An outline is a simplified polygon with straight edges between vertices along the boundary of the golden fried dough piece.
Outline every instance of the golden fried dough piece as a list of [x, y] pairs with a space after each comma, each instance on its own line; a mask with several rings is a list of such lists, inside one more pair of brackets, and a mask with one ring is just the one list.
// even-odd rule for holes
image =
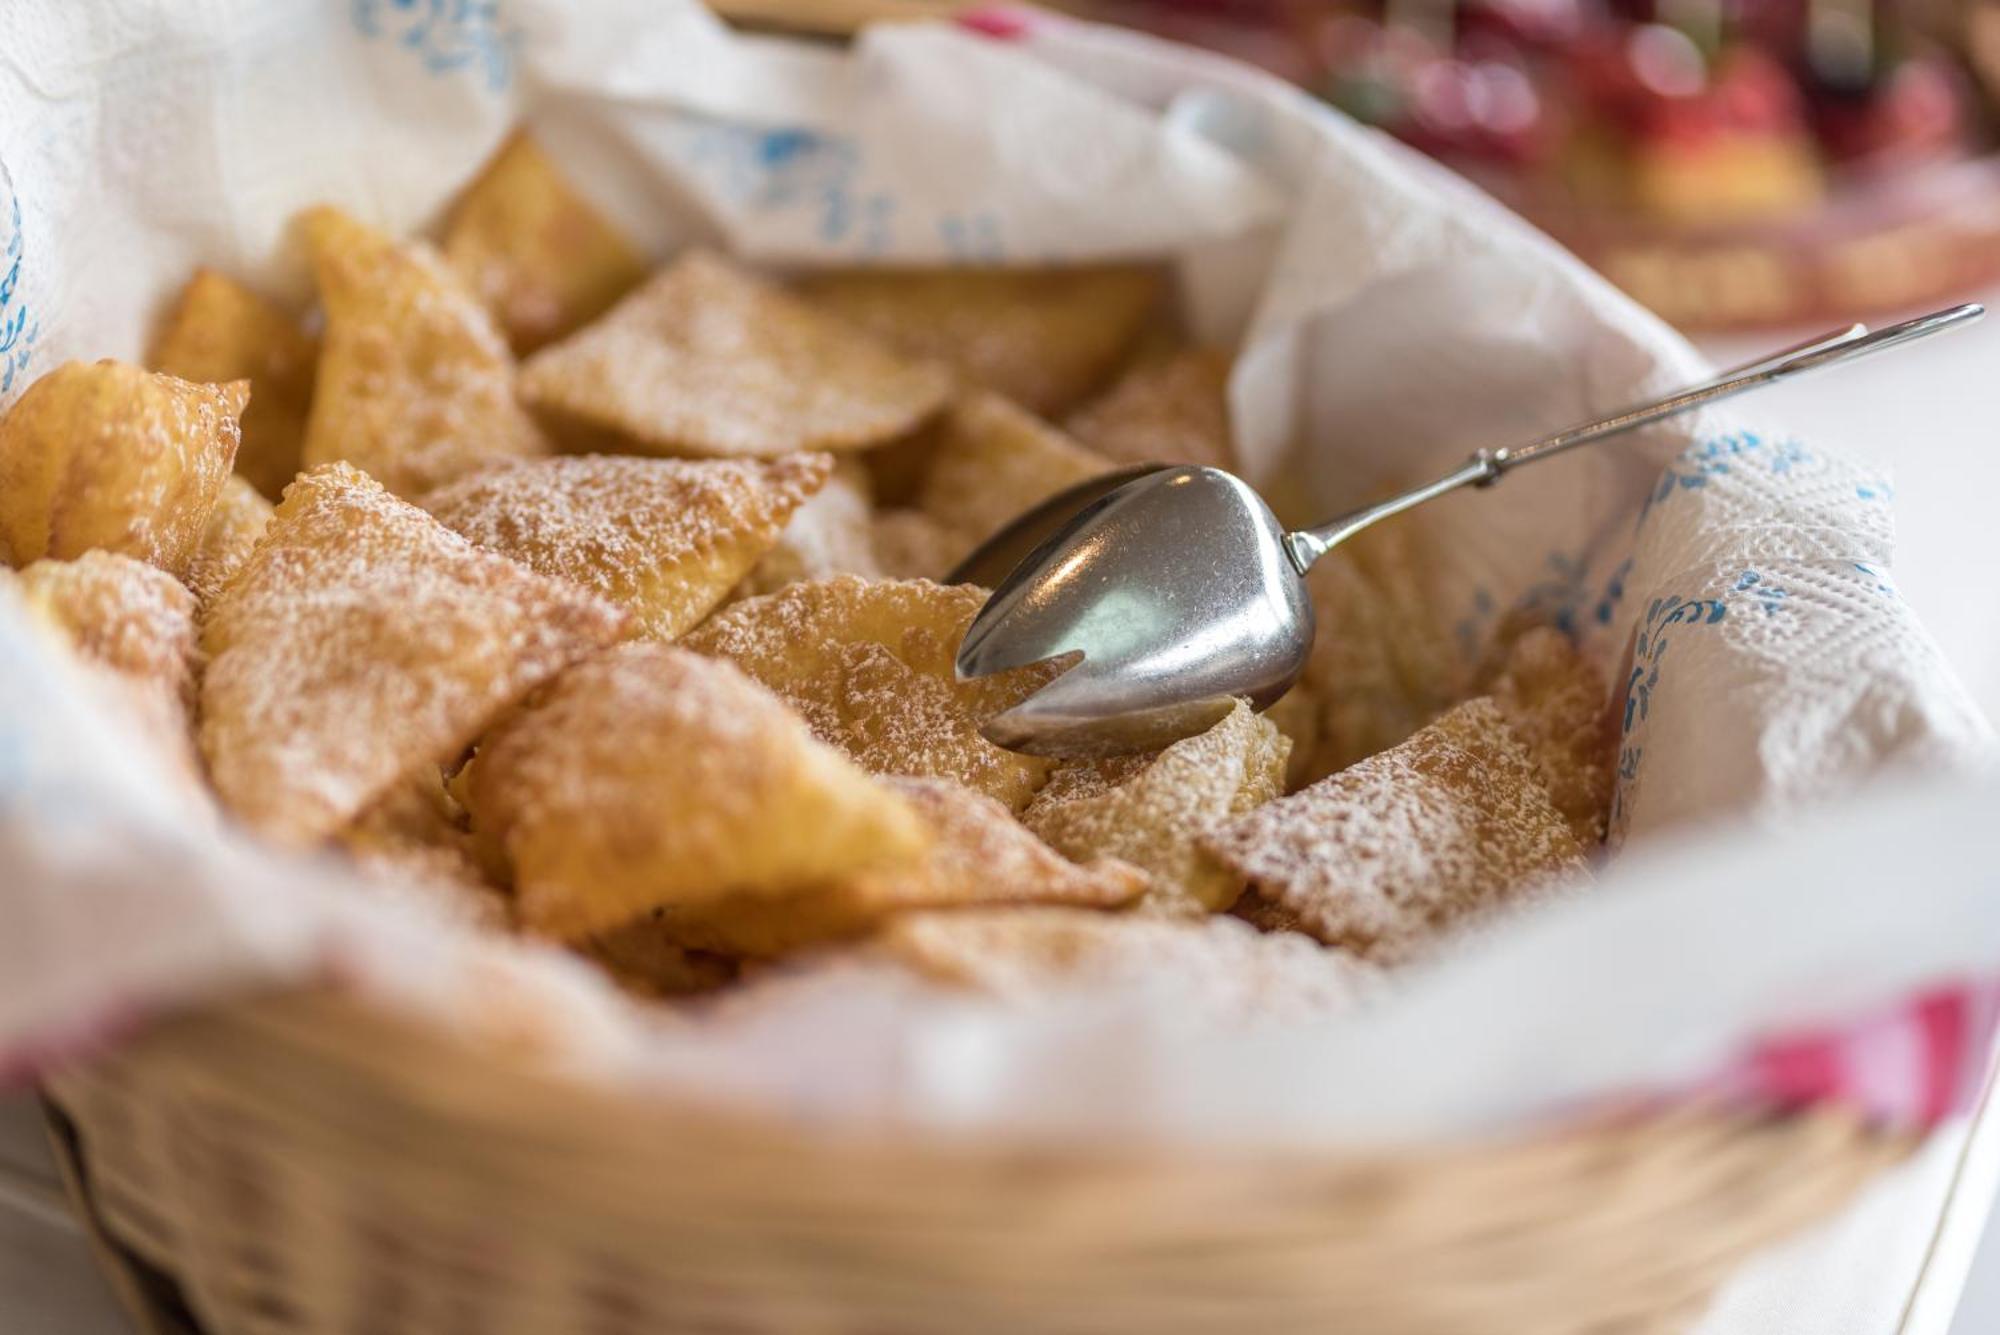
[[459, 197], [445, 225], [442, 246], [446, 259], [491, 312], [517, 354], [525, 355], [602, 314], [645, 276], [645, 265], [628, 240], [576, 191], [532, 136], [523, 130], [513, 134]]
[[974, 545], [920, 509], [893, 509], [875, 514], [871, 527], [871, 548], [878, 570], [886, 578], [942, 580]]
[[547, 454], [550, 448], [532, 419], [514, 398], [514, 360], [487, 313], [430, 248], [419, 242], [400, 243], [324, 205], [302, 216], [326, 323], [303, 451], [305, 466], [345, 460], [367, 472], [394, 494], [408, 499], [496, 462]]
[[852, 449], [884, 442], [912, 429], [941, 406], [949, 390], [949, 373], [940, 366], [908, 360], [718, 255], [697, 249], [673, 261], [595, 323], [528, 359], [520, 384], [527, 402], [592, 427], [616, 431], [646, 453], [717, 457], [772, 456], [801, 450]]
[[201, 644], [209, 659], [201, 694], [201, 740], [216, 790], [242, 821], [269, 838], [294, 846], [315, 842], [342, 828], [411, 770], [454, 759], [505, 706], [566, 664], [623, 634], [628, 620], [622, 612], [576, 586], [540, 575], [466, 541], [351, 466], [335, 464], [312, 469], [290, 485], [260, 544], [204, 615]]
[[203, 606], [209, 605], [249, 556], [275, 510], [271, 503], [242, 475], [229, 476], [215, 502], [197, 548], [186, 570], [185, 581]]
[[662, 907], [710, 906], [725, 900], [775, 896], [866, 872], [915, 862], [927, 842], [922, 822], [907, 802], [819, 742], [778, 699], [729, 665], [660, 644], [626, 644], [571, 669], [493, 731], [481, 748], [468, 785], [473, 821], [499, 836], [513, 864], [520, 922], [533, 931], [571, 941], [585, 940]]
[[949, 778], [998, 799], [1012, 810], [1019, 810], [1047, 775], [1051, 762], [998, 748], [979, 734], [979, 722], [1015, 704], [1047, 679], [1047, 673], [1032, 669], [962, 682], [955, 677], [954, 656], [965, 629], [986, 598], [984, 592], [971, 586], [942, 586], [923, 580], [870, 582], [850, 575], [801, 583], [728, 607], [684, 638], [687, 648], [728, 659], [784, 698], [805, 717], [816, 735], [874, 773]]
[[424, 901], [431, 910], [464, 925], [504, 931], [512, 922], [510, 897], [489, 879], [466, 825], [465, 814], [446, 790], [439, 768], [428, 764], [395, 784], [336, 837], [339, 845], [380, 889], [403, 898]]
[[189, 381], [218, 384], [247, 379], [251, 393], [241, 415], [241, 444], [233, 466], [269, 499], [275, 500], [301, 468], [301, 453], [319, 349], [291, 315], [231, 278], [207, 268], [196, 269], [153, 341], [147, 361], [154, 370]]
[[1076, 444], [1061, 432], [995, 394], [974, 392], [959, 397], [932, 430], [936, 435], [932, 458], [918, 497], [918, 507], [959, 538], [962, 545], [953, 562], [1020, 513], [1066, 487], [1111, 470], [1110, 462]]
[[933, 839], [923, 859], [907, 868], [864, 874], [773, 899], [741, 900], [661, 912], [661, 924], [669, 938], [682, 944], [740, 956], [773, 957], [816, 943], [860, 936], [894, 913], [917, 910], [1006, 905], [1058, 905], [1109, 910], [1130, 903], [1146, 889], [1144, 872], [1114, 859], [1098, 858], [1083, 866], [1065, 859], [1022, 826], [1000, 802], [945, 779], [891, 778], [884, 783], [907, 799], [928, 826]]
[[1400, 742], [1467, 694], [1467, 675], [1460, 654], [1436, 609], [1439, 605], [1413, 525], [1378, 527], [1340, 547], [1317, 563], [1307, 578], [1319, 629], [1302, 681], [1323, 704], [1319, 753], [1304, 773], [1307, 780], [1321, 778]]
[[1205, 733], [1177, 742], [1152, 757], [1072, 765], [1056, 773], [1023, 814], [1023, 822], [1059, 851], [1075, 859], [1113, 855], [1144, 869], [1151, 879], [1145, 907], [1171, 913], [1197, 914], [1225, 909], [1242, 891], [1242, 877], [1196, 846], [1201, 831], [1276, 798], [1282, 791], [1290, 743], [1271, 722], [1239, 701], [1229, 715]]
[[603, 968], [622, 989], [648, 999], [675, 999], [716, 991], [737, 979], [738, 963], [730, 958], [676, 946], [661, 929], [658, 911], [592, 938], [576, 947], [577, 951]]
[[32, 384], [0, 420], [0, 557], [16, 569], [44, 556], [66, 561], [96, 548], [146, 561], [179, 578], [186, 570], [238, 448], [238, 421], [250, 390], [246, 384], [202, 385], [108, 360], [64, 363]]
[[1284, 791], [1290, 792], [1312, 780], [1311, 767], [1322, 746], [1325, 706], [1311, 687], [1299, 681], [1265, 711], [1265, 716], [1291, 744], [1286, 767]]
[[1254, 893], [1296, 916], [1299, 930], [1385, 964], [1410, 958], [1443, 931], [1538, 892], [1588, 881], [1582, 850], [1543, 788], [1526, 751], [1490, 698], [1463, 703], [1397, 747], [1203, 834], [1203, 846], [1248, 880]]
[[195, 599], [186, 587], [165, 573], [141, 561], [103, 551], [87, 551], [74, 560], [40, 560], [19, 571], [19, 588], [30, 610], [59, 631], [81, 657], [171, 699], [185, 711], [194, 704], [196, 651]]
[[1235, 467], [1227, 399], [1231, 360], [1227, 354], [1211, 349], [1193, 348], [1133, 367], [1104, 394], [1065, 420], [1065, 426], [1078, 441], [1118, 465], [1157, 462], [1200, 465], [1228, 469]]
[[670, 641], [705, 617], [771, 546], [794, 511], [826, 481], [833, 464], [827, 455], [793, 455], [774, 460], [672, 460], [609, 455], [555, 457], [489, 469], [424, 495], [421, 502], [442, 523], [482, 546], [512, 557], [542, 574], [564, 578], [589, 589], [632, 612], [637, 634]]
[[1057, 414], [1073, 407], [1109, 377], [1157, 308], [1161, 287], [1157, 273], [1149, 268], [1115, 266], [1032, 270], [973, 269], [861, 270], [816, 275], [800, 282], [800, 291], [818, 304], [910, 354], [948, 362], [973, 384], [989, 388], [1041, 414]]
[[1565, 635], [1551, 627], [1537, 627], [1516, 638], [1499, 672], [1486, 686], [1503, 715], [1525, 745], [1556, 808], [1563, 813], [1578, 841], [1588, 849], [1603, 841], [1613, 787], [1616, 739], [1605, 678]]
[[791, 583], [843, 574], [874, 576], [881, 573], [874, 551], [870, 481], [868, 471], [850, 456], [841, 460], [823, 487], [794, 511], [775, 541], [738, 588], [743, 597], [773, 592]]
[[202, 786], [191, 726], [196, 687], [197, 643], [195, 598], [186, 587], [159, 569], [141, 561], [103, 551], [88, 551], [72, 561], [39, 560], [18, 572], [17, 588], [31, 616], [52, 629], [95, 674], [101, 674], [105, 697], [123, 712], [175, 776], [197, 790]]
[[1352, 1011], [1379, 989], [1380, 977], [1374, 968], [1297, 935], [1265, 935], [1229, 916], [1189, 921], [1061, 908], [1007, 908], [911, 914], [892, 920], [870, 944], [871, 952], [897, 961], [933, 980], [1014, 1000], [1033, 1000], [1067, 988], [1152, 985], [1169, 990], [1207, 1018], [1234, 1020], [1305, 1020]]

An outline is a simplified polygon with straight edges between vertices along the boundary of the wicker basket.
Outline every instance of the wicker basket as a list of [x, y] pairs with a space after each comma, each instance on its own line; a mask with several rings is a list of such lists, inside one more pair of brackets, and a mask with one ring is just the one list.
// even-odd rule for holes
[[[1915, 1143], [1830, 1111], [1770, 1117], [1718, 1109], [1656, 1110], [1497, 1140], [1383, 1155], [1117, 1146], [1023, 1147], [984, 1141], [838, 1136], [662, 1097], [640, 1100], [571, 1084], [324, 992], [255, 999], [160, 1025], [110, 1059], [54, 1079], [45, 1090], [53, 1142], [73, 1198], [118, 1293], [149, 1335], [807, 1335], [908, 1335], [1237, 1331], [1578, 1335], [1679, 1330], [1743, 1255], [1828, 1213]], [[733, 22], [836, 35], [864, 21], [935, 16], [963, 6], [951, 0], [711, 0]]]
[[1051, 1150], [962, 1142], [837, 1138], [670, 1101], [625, 1099], [558, 1081], [324, 994], [261, 1000], [168, 1024], [112, 1059], [50, 1086], [51, 1113], [76, 1196], [144, 1329], [155, 1332], [417, 1335], [657, 1335], [661, 1332], [861, 1333], [1291, 1331], [1568, 1333], [1677, 1330], [1739, 1257], [1832, 1209], [1911, 1144], [1827, 1112], [1776, 1119], [1687, 1110], [1582, 1125], [1523, 1139], [1384, 1156], [1091, 1147]]

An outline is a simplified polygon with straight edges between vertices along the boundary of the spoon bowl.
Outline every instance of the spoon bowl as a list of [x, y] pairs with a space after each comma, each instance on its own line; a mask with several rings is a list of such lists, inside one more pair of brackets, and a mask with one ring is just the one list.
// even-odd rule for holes
[[1285, 549], [1286, 529], [1247, 482], [1216, 468], [1151, 466], [1092, 498], [1090, 482], [1066, 492], [1069, 516], [1003, 579], [966, 634], [957, 659], [960, 676], [972, 677], [1055, 660], [1067, 669], [1017, 706], [986, 721], [984, 732], [995, 743], [1034, 754], [1085, 758], [1154, 750], [1213, 725], [1243, 696], [1261, 710], [1281, 697], [1302, 671], [1313, 642], [1314, 616], [1303, 578]]

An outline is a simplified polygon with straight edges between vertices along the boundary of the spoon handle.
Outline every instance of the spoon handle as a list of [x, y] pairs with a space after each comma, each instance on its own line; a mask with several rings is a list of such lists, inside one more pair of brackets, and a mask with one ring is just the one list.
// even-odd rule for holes
[[1288, 534], [1284, 541], [1289, 557], [1302, 574], [1327, 551], [1374, 523], [1461, 487], [1490, 485], [1514, 468], [1778, 382], [1976, 322], [1984, 313], [1983, 307], [1969, 302], [1871, 332], [1857, 324], [1780, 351], [1659, 399], [1513, 447], [1479, 451], [1458, 468], [1440, 478], [1372, 506], [1346, 514], [1321, 525]]

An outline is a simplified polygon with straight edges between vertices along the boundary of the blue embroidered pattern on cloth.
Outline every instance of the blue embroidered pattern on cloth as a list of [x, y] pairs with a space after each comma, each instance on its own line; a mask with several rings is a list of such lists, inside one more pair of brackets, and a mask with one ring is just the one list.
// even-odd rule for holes
[[765, 128], [707, 120], [695, 121], [681, 143], [682, 158], [731, 206], [771, 213], [805, 212], [819, 241], [869, 257], [887, 251], [895, 241], [896, 199], [886, 192], [865, 190], [858, 182], [863, 156], [853, 139], [798, 127]]
[[1770, 441], [1753, 431], [1737, 431], [1695, 442], [1662, 472], [1661, 478], [1642, 508], [1638, 522], [1643, 523], [1654, 507], [1681, 492], [1705, 488], [1713, 477], [1731, 474], [1740, 467], [1761, 466], [1774, 475], [1784, 475], [1805, 464], [1813, 462], [1816, 457], [1795, 439], [1786, 438]]
[[30, 310], [22, 286], [25, 243], [22, 209], [4, 165], [0, 165], [0, 209], [4, 209], [5, 231], [0, 234], [0, 396], [11, 392], [18, 382], [23, 384], [41, 328]]
[[505, 20], [500, 0], [351, 0], [353, 27], [369, 39], [385, 39], [414, 54], [426, 71], [434, 75], [466, 73], [480, 78], [489, 92], [505, 92], [514, 78], [521, 29]]

